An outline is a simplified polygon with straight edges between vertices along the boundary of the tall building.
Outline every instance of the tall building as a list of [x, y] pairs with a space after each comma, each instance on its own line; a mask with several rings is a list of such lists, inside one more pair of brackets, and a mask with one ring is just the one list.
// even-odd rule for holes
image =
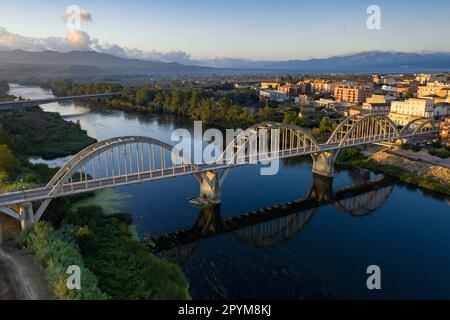
[[434, 110], [432, 101], [425, 99], [417, 98], [413, 98], [405, 101], [393, 101], [391, 104], [391, 108], [389, 116], [397, 125], [405, 126], [407, 124], [411, 121], [418, 118], [429, 118], [433, 117]]
[[373, 91], [373, 87], [368, 85], [350, 85], [342, 84], [344, 85], [339, 85], [335, 87], [334, 94], [336, 101], [340, 102], [344, 101], [352, 103], [359, 103], [357, 104], [363, 103], [366, 99], [372, 95]]

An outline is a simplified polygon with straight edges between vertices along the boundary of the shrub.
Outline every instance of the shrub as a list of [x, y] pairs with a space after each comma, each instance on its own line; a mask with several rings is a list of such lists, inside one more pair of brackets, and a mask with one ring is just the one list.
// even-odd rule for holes
[[[84, 263], [78, 248], [74, 243], [64, 241], [68, 236], [69, 228], [62, 229], [62, 232], [57, 232], [49, 225], [45, 222], [40, 222], [33, 227], [29, 232], [23, 232], [18, 239], [19, 244], [23, 245], [34, 254], [36, 260], [45, 267], [48, 284], [50, 289], [56, 298], [62, 300], [94, 300], [105, 299], [108, 297], [101, 292], [97, 285], [97, 278], [88, 269], [84, 267]], [[67, 268], [73, 265], [81, 267], [81, 276], [82, 286], [81, 290], [68, 290], [66, 283], [68, 275], [66, 273]]]
[[79, 218], [80, 225], [75, 235], [88, 268], [94, 272], [99, 281], [99, 288], [114, 299], [152, 299], [177, 300], [190, 298], [188, 282], [179, 267], [171, 264], [154, 256], [146, 246], [135, 240], [134, 234], [129, 227], [132, 221], [132, 215], [121, 213], [110, 215], [103, 215], [101, 208], [93, 206], [81, 208], [75, 213]]
[[416, 144], [417, 145], [412, 145], [411, 148], [412, 151], [417, 152], [421, 151], [421, 146]]
[[431, 155], [439, 157], [443, 159], [446, 159], [450, 157], [450, 150], [449, 150], [446, 148], [441, 148], [437, 149], [435, 148], [431, 148], [429, 151], [429, 152]]

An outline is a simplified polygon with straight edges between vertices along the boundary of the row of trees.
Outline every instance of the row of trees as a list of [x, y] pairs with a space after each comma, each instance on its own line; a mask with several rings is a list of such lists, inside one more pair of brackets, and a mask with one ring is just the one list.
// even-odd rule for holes
[[136, 88], [135, 87], [123, 88], [119, 84], [99, 83], [75, 84], [70, 80], [54, 81], [52, 88], [55, 95], [60, 96], [103, 93], [121, 91], [121, 97], [102, 101], [102, 105], [121, 108], [144, 108], [151, 111], [169, 113], [187, 117], [213, 125], [225, 127], [233, 127], [250, 125], [258, 121], [270, 120], [274, 113], [268, 108], [260, 108], [260, 112], [255, 115], [251, 114], [246, 107], [261, 107], [257, 92], [250, 90], [218, 90], [193, 87], [180, 88], [176, 87], [167, 87], [163, 88], [147, 85]]

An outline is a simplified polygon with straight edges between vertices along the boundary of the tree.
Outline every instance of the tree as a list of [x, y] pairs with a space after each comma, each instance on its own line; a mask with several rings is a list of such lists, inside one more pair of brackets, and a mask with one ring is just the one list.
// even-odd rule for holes
[[0, 145], [0, 172], [3, 171], [5, 175], [11, 176], [15, 176], [17, 173], [19, 169], [19, 164], [7, 145]]
[[330, 118], [328, 117], [323, 117], [320, 123], [319, 128], [319, 129], [321, 133], [330, 132], [332, 128], [332, 124]]
[[271, 120], [271, 119], [273, 115], [272, 109], [270, 107], [266, 106], [266, 107], [260, 109], [258, 113], [258, 115], [260, 119], [260, 121]]
[[283, 119], [283, 123], [286, 124], [294, 125], [303, 127], [305, 126], [305, 122], [304, 118], [300, 117], [298, 112], [292, 111], [285, 114]]

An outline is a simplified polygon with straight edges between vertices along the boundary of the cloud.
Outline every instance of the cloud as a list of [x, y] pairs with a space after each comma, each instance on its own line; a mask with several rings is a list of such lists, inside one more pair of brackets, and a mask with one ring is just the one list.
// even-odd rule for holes
[[74, 29], [70, 29], [66, 39], [68, 43], [72, 48], [80, 50], [92, 50], [91, 45], [91, 40], [89, 34], [85, 32], [78, 30]]

